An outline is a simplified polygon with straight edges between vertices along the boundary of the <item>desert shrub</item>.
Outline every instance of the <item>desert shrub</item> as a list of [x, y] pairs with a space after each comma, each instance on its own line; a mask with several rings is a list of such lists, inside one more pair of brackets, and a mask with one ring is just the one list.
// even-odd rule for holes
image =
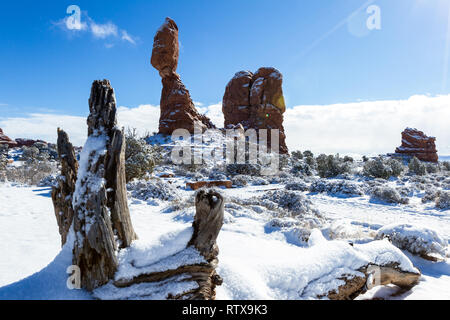
[[291, 182], [287, 184], [286, 184], [285, 188], [286, 190], [299, 191], [306, 192], [304, 191], [309, 191], [309, 187], [305, 182], [300, 180], [300, 181]]
[[261, 177], [249, 177], [251, 178], [249, 182], [253, 185], [268, 185], [271, 183], [265, 179]]
[[302, 160], [304, 157], [302, 152], [300, 151], [294, 151], [291, 153], [291, 157], [295, 160]]
[[307, 150], [308, 151], [304, 151], [303, 154], [303, 155], [306, 159], [307, 157], [314, 158], [314, 155], [311, 151]]
[[363, 175], [375, 178], [388, 179], [391, 177], [396, 177], [400, 176], [403, 171], [403, 165], [398, 161], [394, 159], [388, 159], [384, 160], [381, 156], [379, 158], [365, 162], [363, 168]]
[[167, 201], [179, 200], [181, 197], [178, 190], [172, 185], [160, 180], [150, 180], [146, 181], [142, 180], [135, 180], [127, 184], [127, 190], [130, 191], [132, 197], [141, 200], [147, 201], [153, 199], [157, 199]]
[[236, 175], [231, 179], [234, 186], [240, 187], [244, 187], [247, 186], [248, 182], [250, 181], [250, 177], [249, 176], [241, 175]]
[[364, 155], [362, 158], [363, 162], [365, 162], [369, 161], [369, 158], [368, 157]]
[[310, 187], [310, 191], [314, 193], [326, 193], [331, 195], [340, 196], [351, 197], [356, 196], [360, 196], [364, 195], [364, 192], [360, 185], [350, 181], [342, 180], [329, 181], [320, 179], [312, 183]]
[[413, 174], [421, 176], [426, 175], [427, 172], [425, 164], [422, 163], [417, 157], [413, 157], [409, 163], [408, 167], [411, 174]]
[[19, 166], [15, 166], [7, 167], [2, 171], [3, 175], [3, 179], [5, 179], [11, 182], [16, 182], [16, 183], [32, 185], [37, 185], [46, 177], [50, 175], [57, 175], [57, 166], [55, 162], [43, 161], [36, 161], [31, 161], [25, 165]]
[[444, 191], [440, 192], [439, 196], [436, 200], [436, 207], [439, 209], [446, 210], [450, 210], [450, 192], [448, 191]]
[[348, 162], [353, 163], [354, 161], [354, 159], [352, 157], [348, 156], [344, 156], [343, 160], [344, 162]]
[[312, 205], [311, 201], [306, 198], [303, 194], [298, 192], [286, 190], [278, 190], [274, 191], [270, 191], [265, 194], [261, 198], [261, 204], [271, 209], [278, 207], [284, 209], [288, 211], [294, 215], [303, 215], [312, 212]]
[[433, 202], [431, 201], [436, 201], [436, 200], [440, 195], [441, 191], [434, 188], [430, 188], [432, 189], [427, 189], [425, 192], [425, 194], [422, 199], [422, 203]]
[[442, 162], [443, 169], [447, 171], [450, 171], [450, 162], [448, 161], [444, 161], [446, 162]]
[[29, 147], [24, 146], [22, 149], [22, 151], [21, 160], [24, 161], [28, 163], [35, 161], [39, 155], [40, 152], [39, 149], [33, 146]]
[[126, 177], [126, 181], [129, 182], [134, 179], [143, 179], [147, 174], [152, 173], [156, 163], [160, 160], [157, 148], [147, 144], [147, 143], [143, 138], [139, 138], [135, 129], [128, 129], [126, 135], [125, 165]]
[[372, 190], [371, 195], [371, 199], [373, 200], [380, 201], [385, 203], [394, 204], [405, 204], [409, 203], [409, 199], [405, 198], [403, 198], [397, 190], [391, 187], [387, 186], [379, 186], [381, 187], [376, 187]]
[[252, 164], [247, 163], [243, 164], [228, 164], [226, 167], [227, 174], [228, 174], [233, 176], [238, 175], [259, 176], [261, 173], [261, 169], [260, 165], [256, 164]]
[[437, 164], [428, 163], [424, 166], [426, 166], [426, 172], [429, 174], [436, 173], [440, 171], [439, 165]]
[[314, 174], [313, 170], [310, 165], [307, 164], [306, 161], [299, 161], [299, 162], [293, 165], [291, 171], [292, 174], [296, 175], [311, 176]]
[[335, 177], [341, 174], [350, 172], [350, 166], [339, 157], [339, 155], [334, 156], [332, 155], [326, 155], [322, 154], [316, 158], [317, 164], [317, 170], [320, 177], [325, 178], [330, 178]]

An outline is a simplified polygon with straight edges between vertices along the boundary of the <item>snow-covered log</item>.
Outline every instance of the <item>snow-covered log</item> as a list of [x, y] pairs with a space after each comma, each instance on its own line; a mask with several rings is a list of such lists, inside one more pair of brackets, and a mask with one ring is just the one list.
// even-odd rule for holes
[[52, 193], [51, 193], [55, 214], [61, 237], [62, 246], [66, 243], [68, 233], [73, 220], [73, 211], [72, 200], [75, 187], [78, 169], [78, 164], [73, 146], [70, 142], [67, 133], [59, 128], [58, 129], [57, 150], [61, 165], [61, 174], [57, 179], [57, 185], [52, 188]]
[[79, 266], [81, 273], [81, 287], [91, 290], [106, 283], [113, 278], [118, 266], [116, 251], [118, 247], [123, 248], [129, 246], [132, 240], [136, 239], [136, 235], [132, 226], [126, 197], [125, 184], [124, 155], [125, 138], [123, 132], [116, 127], [116, 101], [113, 89], [108, 80], [94, 81], [89, 102], [90, 114], [87, 121], [88, 127], [88, 137], [80, 158], [80, 166], [73, 200], [75, 241], [74, 249], [73, 264]]
[[216, 243], [217, 237], [223, 224], [224, 210], [224, 199], [220, 194], [212, 190], [206, 191], [202, 189], [195, 195], [196, 213], [194, 219], [192, 236], [185, 249], [177, 253], [164, 258], [147, 266], [137, 267], [135, 261], [131, 264], [133, 269], [141, 273], [130, 276], [130, 272], [117, 272], [115, 281], [94, 291], [94, 296], [100, 299], [133, 299], [140, 298], [157, 299], [210, 300], [215, 299], [215, 287], [222, 284], [222, 279], [216, 272], [219, 250]]

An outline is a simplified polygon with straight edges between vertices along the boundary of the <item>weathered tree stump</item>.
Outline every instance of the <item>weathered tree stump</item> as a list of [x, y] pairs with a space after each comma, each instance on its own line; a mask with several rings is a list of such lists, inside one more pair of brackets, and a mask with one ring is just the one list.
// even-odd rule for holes
[[75, 241], [73, 256], [73, 264], [80, 267], [82, 287], [91, 290], [108, 282], [115, 274], [118, 263], [116, 255], [117, 248], [127, 247], [136, 237], [130, 218], [126, 195], [124, 160], [125, 140], [124, 133], [116, 127], [116, 102], [114, 92], [108, 80], [94, 81], [89, 102], [90, 114], [87, 121], [88, 127], [88, 137], [80, 159], [80, 168], [73, 200]]
[[58, 185], [53, 187], [51, 193], [55, 214], [61, 237], [62, 246], [67, 242], [67, 235], [72, 224], [74, 211], [72, 206], [73, 194], [74, 193], [78, 169], [78, 164], [73, 146], [70, 142], [66, 132], [58, 128], [58, 132], [57, 147], [59, 158], [61, 165], [61, 175], [57, 178]]
[[[220, 194], [212, 190], [201, 190], [197, 193], [195, 202], [196, 206], [196, 213], [193, 224], [193, 236], [187, 245], [187, 249], [192, 247], [196, 249], [204, 259], [205, 263], [200, 263], [181, 266], [175, 269], [165, 270], [158, 272], [148, 273], [144, 273], [131, 279], [119, 279], [114, 282], [115, 288], [124, 289], [134, 285], [145, 283], [149, 283], [162, 284], [158, 287], [163, 287], [168, 283], [197, 282], [197, 288], [184, 292], [167, 292], [166, 299], [211, 300], [215, 299], [215, 287], [222, 284], [222, 279], [216, 272], [219, 250], [216, 241], [221, 228], [223, 224], [224, 210], [224, 199]], [[142, 292], [143, 297], [152, 295], [146, 292]]]

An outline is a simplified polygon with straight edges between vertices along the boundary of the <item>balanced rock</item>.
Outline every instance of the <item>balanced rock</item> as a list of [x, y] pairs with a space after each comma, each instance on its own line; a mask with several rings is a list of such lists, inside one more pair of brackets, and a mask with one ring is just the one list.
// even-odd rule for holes
[[167, 17], [165, 22], [157, 32], [154, 38], [154, 42], [151, 60], [152, 66], [159, 71], [162, 81], [163, 86], [160, 105], [161, 111], [159, 125], [159, 133], [171, 135], [175, 129], [185, 129], [194, 134], [195, 125], [203, 131], [215, 127], [206, 116], [202, 115], [197, 111], [188, 91], [182, 82], [176, 71], [178, 63], [179, 53], [178, 28], [175, 22]]
[[246, 129], [268, 129], [268, 134], [267, 139], [269, 146], [271, 141], [271, 129], [275, 129], [279, 130], [279, 153], [284, 154], [288, 153], [288, 149], [285, 142], [285, 136], [283, 124], [283, 114], [286, 110], [282, 87], [282, 75], [276, 68], [260, 68], [255, 74], [248, 71], [241, 71], [237, 73], [228, 84], [224, 95], [222, 108], [225, 120], [224, 124], [226, 129], [233, 128], [240, 123]]
[[2, 129], [0, 127], [0, 144], [4, 144], [9, 146], [7, 147], [17, 147], [17, 142], [16, 142], [4, 134]]
[[436, 139], [435, 137], [429, 137], [422, 132], [416, 129], [408, 128], [402, 132], [402, 145], [396, 149], [395, 153], [409, 156], [413, 157], [414, 156], [423, 161], [434, 162], [438, 162], [438, 156], [435, 143]]

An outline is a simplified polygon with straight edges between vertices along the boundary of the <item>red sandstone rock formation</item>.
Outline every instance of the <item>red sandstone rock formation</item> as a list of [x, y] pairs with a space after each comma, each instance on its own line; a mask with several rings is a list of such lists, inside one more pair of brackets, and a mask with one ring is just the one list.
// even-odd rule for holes
[[17, 142], [13, 140], [4, 134], [2, 129], [0, 127], [0, 144], [5, 144], [9, 146], [10, 147], [17, 147]]
[[179, 53], [178, 28], [175, 22], [167, 17], [165, 22], [157, 32], [155, 36], [151, 60], [152, 66], [158, 70], [162, 79], [163, 87], [160, 105], [161, 111], [159, 126], [159, 133], [166, 134], [170, 134], [177, 129], [186, 129], [193, 134], [195, 124], [203, 131], [209, 128], [214, 128], [212, 122], [205, 116], [198, 113], [188, 91], [182, 82], [176, 71], [178, 63]]
[[283, 114], [286, 109], [282, 88], [282, 75], [276, 68], [261, 68], [254, 74], [248, 71], [244, 71], [238, 72], [228, 84], [225, 93], [223, 100], [223, 111], [225, 119], [225, 128], [232, 128], [241, 123], [244, 129], [268, 129], [268, 141], [270, 145], [270, 129], [278, 129], [280, 133], [280, 153], [285, 154], [289, 152], [285, 142], [285, 136], [283, 124]]
[[29, 147], [33, 146], [35, 143], [39, 142], [44, 143], [48, 143], [42, 140], [37, 140], [27, 139], [19, 138], [15, 140], [17, 144], [17, 147], [25, 147], [23, 146]]
[[213, 187], [224, 187], [229, 189], [232, 188], [232, 181], [225, 180], [223, 181], [205, 181], [189, 182], [185, 185], [193, 190], [197, 190], [204, 187], [210, 188]]
[[399, 154], [403, 154], [417, 157], [419, 160], [431, 162], [438, 162], [438, 157], [435, 142], [436, 138], [427, 136], [422, 132], [416, 129], [407, 128], [402, 133], [402, 145], [397, 148], [395, 152]]

